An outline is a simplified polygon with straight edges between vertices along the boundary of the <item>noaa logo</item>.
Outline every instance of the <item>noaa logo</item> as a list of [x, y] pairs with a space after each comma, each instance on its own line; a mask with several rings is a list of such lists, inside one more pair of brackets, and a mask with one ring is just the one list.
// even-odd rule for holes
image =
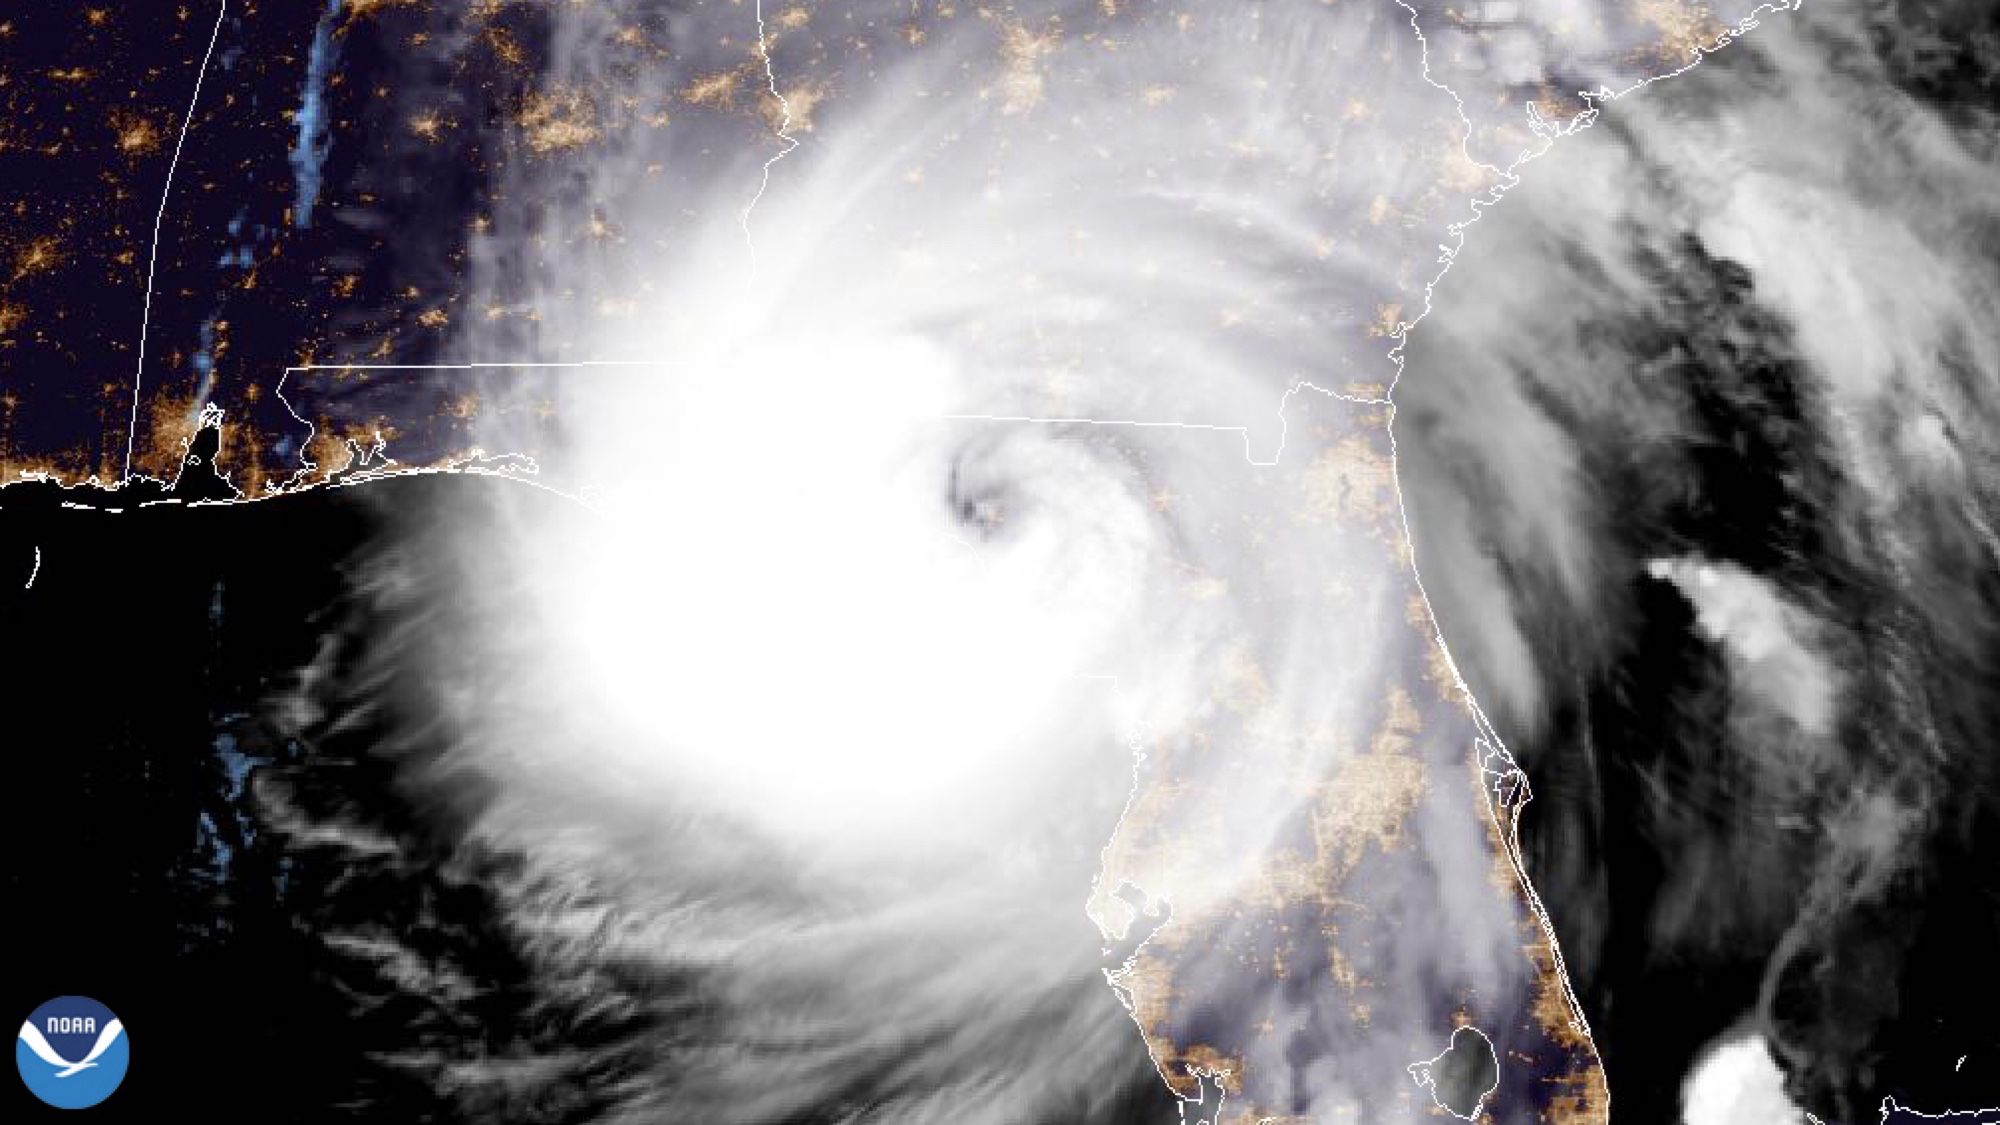
[[106, 1100], [117, 1088], [127, 1072], [130, 1048], [121, 1023], [104, 1005], [82, 996], [64, 996], [48, 1001], [33, 1011], [20, 1028], [16, 1050], [17, 1068], [29, 1090], [48, 1105], [65, 1109], [87, 1108]]

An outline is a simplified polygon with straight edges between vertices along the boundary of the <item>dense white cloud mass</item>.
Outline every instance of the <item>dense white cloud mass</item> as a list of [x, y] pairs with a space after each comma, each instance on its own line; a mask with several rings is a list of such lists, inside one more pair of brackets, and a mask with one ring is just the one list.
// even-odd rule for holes
[[[1538, 932], [1487, 826], [1474, 724], [1429, 656], [1395, 514], [1382, 397], [1392, 331], [1416, 310], [1449, 226], [1498, 175], [1463, 158], [1455, 102], [1426, 79], [1405, 10], [1213, 6], [1177, 15], [1077, 10], [875, 18], [766, 14], [783, 105], [753, 116], [688, 103], [689, 85], [722, 73], [746, 102], [744, 11], [727, 7], [729, 41], [630, 75], [624, 97], [679, 106], [665, 129], [638, 125], [569, 161], [530, 165], [511, 197], [574, 201], [494, 216], [487, 281], [494, 307], [536, 309], [462, 327], [459, 353], [622, 364], [522, 371], [517, 410], [489, 401], [486, 449], [532, 449], [550, 482], [591, 497], [552, 526], [538, 497], [511, 536], [474, 528], [469, 590], [520, 589], [491, 609], [504, 644], [478, 642], [516, 707], [467, 714], [465, 768], [504, 779], [483, 833], [548, 865], [552, 885], [639, 863], [651, 871], [611, 896], [640, 948], [727, 983], [718, 1023], [657, 1094], [709, 1121], [769, 1120], [841, 1099], [845, 1075], [885, 1066], [890, 1043], [915, 1051], [870, 1120], [1041, 1120], [1064, 1098], [1101, 1101], [1151, 1067], [1191, 1096], [1197, 1059], [1235, 1068], [1223, 1088], [1247, 1110], [1359, 1105], [1378, 1121], [1421, 1112], [1402, 1067], [1474, 1002], [1567, 1081], [1588, 1048], [1552, 1046], [1530, 1006], [1554, 982], [1521, 947]], [[1244, 909], [1325, 913], [1269, 954], [1342, 984], [1288, 997], [1230, 945], [1265, 940]], [[586, 8], [567, 15], [552, 84], [586, 84], [617, 48], [616, 17]], [[1114, 992], [1103, 986], [1101, 948], [1138, 945], [1121, 887], [1173, 915]], [[1341, 902], [1366, 904], [1341, 927], [1403, 936], [1350, 964], [1328, 946]], [[550, 402], [560, 437], [509, 427]], [[1343, 1059], [1299, 1047], [1328, 1018]], [[572, 792], [585, 826], [548, 814], [552, 792]], [[1170, 1026], [1203, 1009], [1224, 1013], [1211, 1031]], [[1538, 1107], [1516, 1093], [1504, 1113], [1526, 1120]]]
[[1989, 5], [1827, 2], [1763, 25], [1696, 71], [1621, 99], [1591, 128], [1544, 155], [1484, 222], [1410, 343], [1396, 426], [1419, 563], [1455, 658], [1538, 787], [1530, 867], [1550, 901], [1581, 998], [1618, 1097], [1671, 1103], [1693, 1058], [1747, 1012], [1797, 1103], [1829, 1121], [1875, 1121], [1884, 1091], [1918, 1102], [1991, 1096], [1949, 1068], [1966, 1043], [1991, 1041], [1975, 1014], [1992, 983], [1963, 956], [1990, 918], [1980, 840], [1990, 839], [1994, 572], [1996, 310], [1993, 9]]
[[1784, 1097], [1783, 1077], [1762, 1039], [1753, 1035], [1716, 1045], [1689, 1078], [1683, 1093], [1683, 1125], [1805, 1125], [1805, 1115]]
[[[750, 7], [694, 5], [665, 20], [638, 3], [552, 8], [546, 90], [597, 113], [565, 134], [525, 113], [508, 138], [543, 157], [511, 165], [475, 263], [477, 317], [454, 326], [458, 354], [531, 365], [479, 420], [486, 449], [532, 451], [550, 484], [588, 496], [589, 508], [526, 493], [443, 525], [432, 579], [462, 603], [450, 622], [389, 631], [381, 660], [452, 649], [432, 684], [450, 745], [432, 779], [481, 778], [473, 837], [528, 866], [508, 902], [552, 977], [585, 980], [610, 961], [686, 976], [701, 1011], [682, 1036], [660, 1012], [659, 1071], [631, 1077], [627, 1119], [1021, 1121], [1100, 1113], [1150, 1066], [1178, 1092], [1258, 1115], [1414, 1121], [1428, 1114], [1403, 1069], [1466, 1018], [1490, 1032], [1503, 1062], [1494, 1120], [1602, 1112], [1593, 1056], [1490, 802], [1512, 766], [1455, 681], [1411, 569], [1388, 430], [1392, 347], [1474, 210], [1588, 104], [1549, 91], [1621, 88], [1686, 63], [1677, 45], [1723, 25], [1576, 21], [1564, 5], [1484, 6], [1485, 37], [1427, 6], [1197, 4], [1178, 12], [1100, 4], [968, 11], [896, 6], [767, 10], [761, 46]], [[1460, 368], [1410, 385], [1432, 466], [1474, 449], [1475, 479], [1423, 477], [1449, 624], [1511, 729], [1531, 734], [1552, 689], [1500, 567], [1521, 566], [1582, 606], [1604, 567], [1585, 458], [1533, 400], [1478, 374], [1481, 349], [1540, 347], [1522, 286], [1455, 314], [1444, 347]], [[1777, 710], [1810, 731], [1828, 724], [1834, 681], [1805, 608], [1747, 574], [1662, 550], [1655, 557]], [[1578, 226], [1611, 221], [1638, 171], [1588, 154], [1538, 190]], [[1544, 256], [1527, 223], [1497, 237], [1475, 286]], [[1713, 226], [1717, 243], [1750, 254], [1771, 201], [1736, 180], [1745, 222]], [[1950, 444], [1911, 434], [1945, 473]]]

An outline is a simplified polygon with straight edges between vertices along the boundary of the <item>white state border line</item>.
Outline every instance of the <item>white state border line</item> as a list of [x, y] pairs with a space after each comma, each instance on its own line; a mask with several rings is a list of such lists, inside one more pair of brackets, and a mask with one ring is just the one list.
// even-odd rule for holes
[[750, 259], [751, 276], [754, 283], [758, 267], [757, 254], [750, 227], [751, 215], [769, 187], [772, 167], [802, 143], [789, 132], [793, 123], [789, 102], [779, 91], [765, 27], [762, 0], [755, 0], [755, 14], [758, 36], [758, 52], [762, 60], [769, 93], [779, 104], [782, 118], [774, 133], [784, 144], [783, 149], [763, 163], [761, 180], [756, 193], [741, 214], [741, 224]]
[[[1280, 462], [1287, 442], [1289, 423], [1285, 412], [1292, 397], [1303, 390], [1311, 390], [1329, 398], [1360, 406], [1393, 407], [1393, 402], [1385, 397], [1361, 396], [1330, 390], [1308, 381], [1294, 382], [1282, 396], [1277, 412], [1278, 444], [1270, 460], [1258, 460], [1251, 451], [1252, 430], [1251, 426], [1157, 420], [1100, 418], [1082, 416], [1005, 415], [948, 413], [936, 416], [939, 420], [1174, 429], [1237, 434], [1243, 442], [1246, 462], [1256, 467], [1273, 467]], [[293, 479], [318, 466], [306, 456], [306, 448], [317, 434], [315, 425], [298, 414], [284, 394], [284, 383], [295, 373], [315, 371], [453, 371], [507, 369], [567, 369], [657, 367], [679, 367], [680, 361], [669, 359], [626, 359], [618, 360], [546, 361], [472, 361], [430, 364], [310, 364], [285, 367], [273, 392], [290, 416], [308, 430], [300, 451], [304, 466], [293, 474]]]
[[220, 0], [217, 15], [208, 45], [197, 70], [194, 88], [183, 123], [176, 140], [154, 225], [148, 263], [134, 378], [134, 387], [128, 427], [123, 479], [132, 478], [131, 466], [143, 379], [152, 298], [161, 230], [180, 156], [187, 136], [193, 125], [203, 83], [217, 44], [221, 28], [228, 12], [228, 0]]
[[[1660, 81], [1684, 74], [1758, 25], [1760, 16], [1800, 10], [1806, 0], [1774, 0], [1760, 4], [1706, 45], [1696, 45], [1694, 57], [1685, 65], [1619, 90], [1578, 91], [1589, 107], [1566, 124], [1549, 123], [1530, 102], [1526, 109], [1531, 131], [1544, 142], [1500, 169], [1474, 157], [1470, 149], [1475, 131], [1459, 94], [1432, 74], [1429, 43], [1419, 23], [1420, 12], [1406, 0], [1395, 0], [1409, 15], [1408, 23], [1420, 46], [1420, 73], [1427, 83], [1451, 97], [1464, 128], [1459, 150], [1472, 165], [1499, 174], [1500, 184], [1468, 199], [1473, 218], [1446, 226], [1451, 245], [1440, 245], [1440, 270], [1424, 287], [1423, 304], [1416, 317], [1395, 327], [1396, 344], [1387, 353], [1396, 370], [1381, 402], [1394, 408], [1393, 393], [1405, 369], [1409, 334], [1432, 311], [1436, 289], [1464, 247], [1467, 229], [1519, 181], [1518, 169], [1549, 151], [1557, 141], [1590, 126], [1599, 114], [1601, 105]], [[1446, 642], [1435, 607], [1422, 580], [1414, 543], [1409, 541], [1411, 575], [1433, 627], [1432, 642], [1443, 656], [1454, 686], [1473, 715], [1476, 732], [1475, 749], [1483, 749], [1480, 770], [1494, 781], [1485, 794], [1489, 821], [1501, 836], [1519, 885], [1546, 939], [1573, 1027], [1601, 1057], [1570, 979], [1553, 923], [1529, 877], [1517, 846], [1521, 813], [1533, 795], [1527, 792], [1526, 778], [1472, 692]], [[1393, 424], [1387, 429], [1391, 453], [1391, 479], [1406, 542], [1410, 527]], [[1300, 385], [1293, 386], [1279, 405], [1281, 426], [1285, 421], [1283, 410]], [[1134, 884], [1136, 890], [1171, 907], [1169, 899]], [[1605, 1112], [1611, 1107], [1609, 1081], [1605, 1081]], [[1504, 823], [1500, 815], [1503, 805], [1510, 814]], [[1126, 819], [1122, 812], [1113, 839]]]
[[[1580, 92], [1589, 107], [1566, 124], [1549, 123], [1529, 105], [1530, 129], [1543, 143], [1517, 156], [1504, 170], [1471, 155], [1475, 131], [1459, 94], [1432, 74], [1429, 42], [1419, 23], [1420, 12], [1406, 0], [1397, 0], [1420, 47], [1420, 72], [1426, 83], [1450, 96], [1463, 131], [1459, 148], [1470, 164], [1498, 175], [1499, 184], [1468, 199], [1473, 217], [1447, 226], [1449, 245], [1440, 244], [1440, 270], [1424, 287], [1423, 304], [1416, 317], [1395, 326], [1396, 344], [1387, 352], [1395, 371], [1383, 398], [1363, 398], [1331, 392], [1304, 381], [1290, 386], [1279, 402], [1280, 442], [1271, 462], [1258, 462], [1251, 452], [1249, 427], [1215, 424], [1017, 415], [956, 415], [956, 419], [1039, 424], [1120, 425], [1237, 433], [1244, 443], [1246, 461], [1265, 468], [1281, 460], [1288, 433], [1287, 405], [1298, 390], [1308, 388], [1355, 403], [1394, 406], [1393, 393], [1404, 372], [1409, 335], [1433, 309], [1437, 287], [1464, 248], [1467, 229], [1519, 182], [1519, 169], [1547, 152], [1556, 141], [1590, 126], [1604, 104], [1662, 80], [1683, 74], [1757, 25], [1759, 16], [1801, 9], [1805, 0], [1775, 0], [1758, 6], [1706, 46], [1696, 46], [1694, 57], [1684, 66], [1617, 91]], [[1474, 750], [1485, 747], [1480, 768], [1496, 782], [1487, 794], [1488, 819], [1501, 834], [1520, 887], [1546, 939], [1573, 1028], [1596, 1048], [1589, 1025], [1573, 987], [1551, 918], [1530, 880], [1517, 847], [1520, 816], [1528, 799], [1524, 774], [1474, 696], [1444, 638], [1435, 608], [1421, 577], [1412, 542], [1410, 560], [1412, 579], [1433, 625], [1432, 642], [1443, 656], [1455, 687], [1472, 713], [1477, 734]], [[423, 365], [308, 365], [286, 368], [285, 375], [308, 370], [467, 370], [497, 368], [575, 368], [667, 365], [672, 362], [638, 359], [535, 363], [484, 361]], [[777, 91], [762, 20], [762, 0], [757, 0], [759, 44], [770, 89], [786, 111], [778, 134], [789, 142], [789, 105]], [[1410, 527], [1393, 424], [1388, 431], [1391, 454], [1391, 479], [1406, 538]], [[750, 213], [768, 185], [770, 169], [795, 143], [765, 163], [759, 191], [743, 214], [743, 226], [755, 273], [755, 251], [748, 225]], [[315, 431], [282, 396], [283, 376], [276, 394], [293, 418], [308, 428], [308, 445]], [[1134, 885], [1143, 895], [1171, 906], [1166, 897]], [[292, 480], [315, 468], [300, 448], [305, 465]], [[1114, 840], [1125, 819], [1123, 812], [1110, 837]], [[1504, 823], [1500, 816], [1503, 805], [1510, 814]]]
[[[267, 497], [295, 492], [301, 477], [316, 470], [319, 464], [310, 457], [310, 444], [318, 435], [317, 426], [299, 414], [284, 393], [285, 382], [295, 373], [314, 371], [441, 371], [499, 369], [577, 369], [581, 368], [667, 366], [671, 361], [641, 360], [591, 360], [587, 361], [537, 362], [475, 361], [438, 364], [317, 364], [294, 365], [284, 368], [272, 392], [292, 419], [305, 428], [306, 434], [299, 446], [298, 455], [301, 465], [281, 484], [266, 483]], [[445, 465], [404, 468], [402, 473], [459, 471], [463, 465]], [[387, 446], [377, 431], [375, 452], [382, 452]], [[532, 462], [532, 458], [501, 452], [494, 457], [519, 457]], [[583, 498], [555, 489], [548, 490], [580, 500]], [[480, 451], [468, 451], [467, 457], [479, 457]]]
[[1390, 399], [1355, 395], [1329, 390], [1307, 380], [1292, 383], [1282, 397], [1277, 411], [1278, 427], [1277, 446], [1269, 460], [1258, 460], [1252, 451], [1252, 430], [1250, 426], [1155, 420], [1111, 419], [1076, 416], [999, 415], [985, 414], [948, 414], [939, 416], [942, 420], [1023, 423], [1050, 425], [1082, 425], [1112, 427], [1161, 428], [1238, 434], [1243, 443], [1245, 460], [1252, 466], [1262, 468], [1274, 467], [1280, 463], [1288, 440], [1289, 422], [1286, 411], [1292, 397], [1302, 390], [1311, 390], [1329, 398], [1355, 405], [1394, 407]]
[[[1451, 245], [1441, 247], [1440, 270], [1424, 287], [1424, 300], [1417, 316], [1397, 327], [1397, 344], [1388, 353], [1396, 368], [1387, 393], [1391, 400], [1406, 367], [1409, 335], [1432, 311], [1437, 288], [1464, 249], [1467, 230], [1520, 181], [1519, 169], [1548, 152], [1558, 140], [1592, 125], [1604, 105], [1658, 82], [1680, 76], [1759, 25], [1759, 17], [1800, 10], [1806, 0], [1768, 0], [1719, 33], [1710, 44], [1694, 46], [1694, 57], [1684, 65], [1618, 90], [1579, 91], [1589, 107], [1565, 125], [1549, 122], [1529, 104], [1530, 128], [1544, 143], [1516, 157], [1505, 169], [1496, 169], [1471, 155], [1474, 130], [1459, 94], [1432, 74], [1430, 63], [1430, 45], [1421, 28], [1417, 9], [1407, 0], [1395, 0], [1409, 15], [1409, 24], [1420, 43], [1421, 72], [1426, 82], [1452, 96], [1465, 130], [1459, 150], [1473, 165], [1498, 172], [1502, 182], [1470, 201], [1473, 217], [1447, 227]], [[1590, 1042], [1593, 1054], [1601, 1056], [1572, 983], [1553, 923], [1529, 876], [1517, 846], [1521, 813], [1532, 798], [1526, 777], [1471, 690], [1445, 640], [1441, 622], [1422, 579], [1414, 542], [1409, 543], [1411, 573], [1433, 627], [1433, 639], [1489, 750], [1505, 763], [1500, 770], [1482, 759], [1482, 771], [1496, 780], [1488, 793], [1489, 820], [1501, 834], [1519, 884], [1544, 933], [1574, 1029]], [[1406, 538], [1410, 527], [1393, 424], [1389, 429], [1392, 481]], [[1612, 1105], [1608, 1078], [1604, 1084], [1606, 1113]], [[1511, 814], [1503, 824], [1499, 814], [1504, 804]], [[1512, 793], [1501, 791], [1513, 781]]]
[[[1615, 92], [1607, 88], [1580, 92], [1588, 107], [1565, 125], [1546, 121], [1531, 103], [1527, 108], [1531, 131], [1545, 142], [1535, 150], [1523, 153], [1503, 169], [1472, 156], [1470, 148], [1475, 130], [1459, 93], [1433, 75], [1430, 64], [1430, 45], [1419, 24], [1420, 13], [1406, 0], [1395, 0], [1409, 15], [1408, 22], [1420, 45], [1421, 75], [1427, 83], [1451, 97], [1464, 132], [1460, 149], [1470, 164], [1499, 176], [1499, 185], [1469, 199], [1474, 217], [1446, 227], [1452, 245], [1440, 245], [1440, 271], [1425, 285], [1423, 305], [1417, 316], [1396, 326], [1396, 344], [1388, 353], [1396, 369], [1386, 394], [1378, 398], [1333, 392], [1302, 380], [1287, 389], [1279, 404], [1279, 444], [1270, 461], [1259, 461], [1252, 455], [1250, 427], [1174, 421], [1019, 415], [943, 415], [942, 420], [1164, 428], [1238, 434], [1244, 443], [1246, 461], [1257, 467], [1274, 467], [1282, 457], [1289, 427], [1285, 412], [1292, 396], [1303, 388], [1358, 405], [1394, 406], [1393, 392], [1405, 370], [1408, 335], [1433, 309], [1435, 290], [1464, 247], [1466, 230], [1519, 181], [1519, 168], [1546, 153], [1556, 141], [1591, 125], [1606, 104], [1657, 82], [1682, 75], [1760, 24], [1758, 17], [1802, 10], [1805, 0], [1775, 0], [1759, 5], [1705, 45], [1695, 45], [1694, 56], [1686, 65]], [[290, 416], [306, 428], [307, 436], [300, 448], [301, 469], [293, 474], [293, 480], [318, 467], [306, 454], [317, 428], [299, 415], [282, 393], [284, 382], [292, 373], [317, 370], [471, 370], [505, 368], [539, 369], [669, 366], [675, 361], [643, 359], [554, 362], [481, 361], [440, 364], [315, 364], [286, 367], [274, 392]], [[199, 95], [202, 82], [228, 8], [227, 0], [221, 0], [215, 26], [176, 147], [154, 226], [130, 428], [127, 435], [126, 478], [130, 480], [130, 468], [158, 243], [173, 177]], [[779, 102], [782, 117], [776, 133], [786, 146], [763, 164], [759, 189], [741, 214], [741, 222], [754, 276], [758, 260], [750, 226], [752, 213], [768, 189], [772, 167], [802, 143], [789, 132], [792, 122], [789, 102], [779, 91], [765, 31], [762, 0], [757, 0], [755, 13], [768, 91]], [[1468, 686], [1438, 626], [1432, 635], [1461, 694], [1489, 746], [1506, 763], [1503, 770], [1482, 762], [1482, 769], [1503, 786], [1510, 779], [1525, 787], [1525, 777]], [[1590, 1040], [1591, 1032], [1572, 987], [1552, 923], [1539, 896], [1528, 879], [1520, 856], [1510, 847], [1509, 859], [1549, 944], [1575, 1029]], [[571, 499], [581, 498], [517, 475], [462, 464], [401, 470], [400, 476], [450, 472], [487, 473], [526, 483]], [[1518, 839], [1519, 817], [1530, 796], [1508, 800], [1511, 824], [1501, 825], [1493, 795], [1488, 796], [1489, 817], [1511, 842]], [[1930, 1119], [1998, 1113], [2000, 1107], [1925, 1114], [1885, 1099], [1881, 1110], [1885, 1120], [1891, 1108]], [[1389, 432], [1393, 487], [1406, 533], [1409, 523], [1392, 426]], [[1435, 627], [1439, 620], [1417, 568], [1413, 543], [1411, 561], [1413, 580]], [[251, 502], [259, 498], [247, 496], [227, 503]], [[1166, 905], [1165, 897], [1148, 895]], [[1143, 757], [1143, 752], [1135, 760], [1135, 771]], [[290, 489], [276, 489], [274, 496]]]

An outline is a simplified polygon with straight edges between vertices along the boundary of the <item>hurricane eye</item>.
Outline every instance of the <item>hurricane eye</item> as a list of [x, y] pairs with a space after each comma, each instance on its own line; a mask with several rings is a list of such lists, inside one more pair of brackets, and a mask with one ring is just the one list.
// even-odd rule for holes
[[998, 532], [1007, 515], [1005, 506], [995, 498], [964, 499], [960, 502], [959, 519], [961, 523], [988, 536]]
[[959, 527], [976, 535], [982, 540], [990, 540], [1003, 533], [1017, 506], [1004, 486], [983, 478], [960, 460], [954, 463], [950, 471], [946, 498], [953, 520]]

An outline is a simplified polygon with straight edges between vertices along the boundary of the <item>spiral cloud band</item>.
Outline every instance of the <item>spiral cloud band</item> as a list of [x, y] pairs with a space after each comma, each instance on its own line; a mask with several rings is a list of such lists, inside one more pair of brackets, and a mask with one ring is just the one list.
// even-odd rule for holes
[[[1609, 1100], [1588, 1029], [1514, 844], [1526, 783], [1445, 653], [1411, 554], [1390, 427], [1398, 345], [1480, 213], [1615, 93], [1684, 67], [1736, 26], [1666, 5], [1578, 19], [1567, 4], [1275, 4], [760, 7], [697, 4], [668, 16], [635, 2], [551, 7], [549, 65], [503, 139], [510, 152], [471, 263], [478, 316], [454, 325], [450, 352], [509, 369], [478, 412], [477, 447], [533, 456], [543, 481], [586, 505], [518, 489], [489, 508], [442, 513], [423, 581], [454, 607], [436, 627], [407, 617], [402, 581], [359, 575], [384, 621], [371, 676], [423, 658], [447, 747], [419, 782], [463, 809], [470, 838], [527, 864], [505, 900], [549, 979], [581, 983], [622, 964], [679, 984], [629, 988], [655, 1063], [625, 1080], [620, 1119], [966, 1121], [1070, 1120], [1146, 1088], [1179, 1096], [1186, 1119], [1415, 1122], [1438, 1111], [1407, 1070], [1474, 1025], [1502, 1060], [1487, 1112], [1495, 1121], [1600, 1120]], [[1537, 687], [1497, 629], [1475, 647], [1513, 717]], [[288, 392], [338, 414], [338, 395], [304, 371]], [[1500, 472], [1535, 472], [1518, 443], [1494, 447]], [[457, 1078], [506, 1084], [516, 1061]]]

